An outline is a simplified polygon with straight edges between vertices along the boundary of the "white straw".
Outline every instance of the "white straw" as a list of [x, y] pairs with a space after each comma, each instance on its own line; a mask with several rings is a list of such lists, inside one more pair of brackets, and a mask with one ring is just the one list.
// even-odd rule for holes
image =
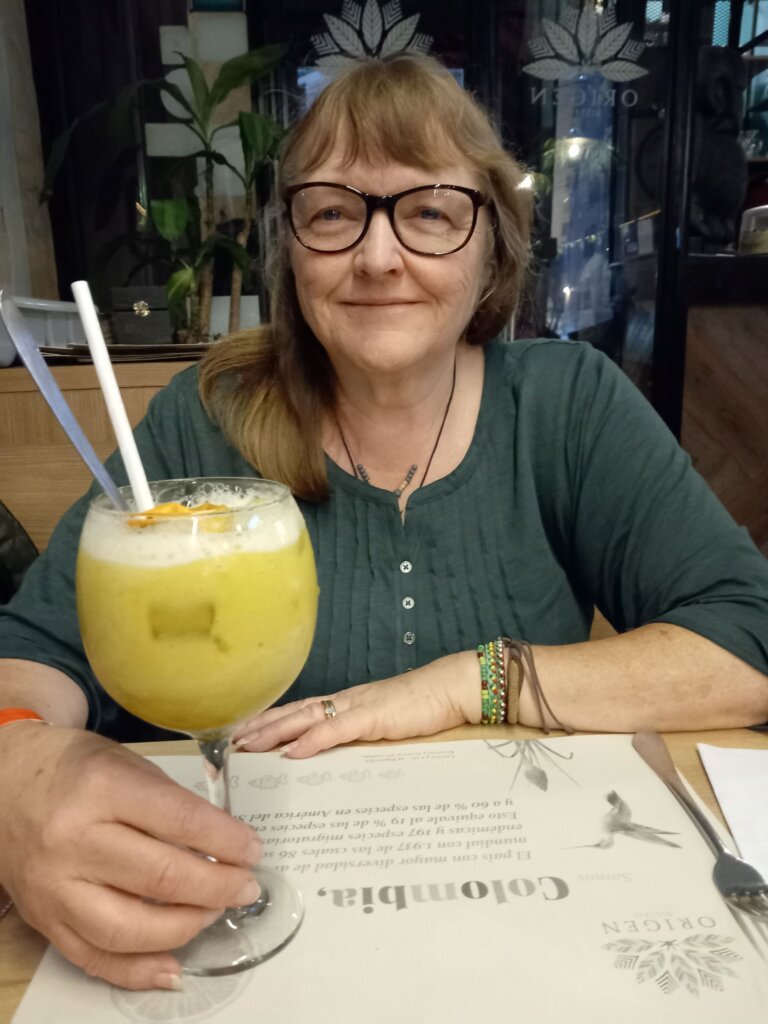
[[146, 511], [154, 505], [145, 473], [115, 377], [113, 368], [106, 347], [89, 287], [87, 281], [75, 281], [71, 286], [83, 326], [93, 362], [105, 400], [109, 415], [137, 507], [138, 511]]

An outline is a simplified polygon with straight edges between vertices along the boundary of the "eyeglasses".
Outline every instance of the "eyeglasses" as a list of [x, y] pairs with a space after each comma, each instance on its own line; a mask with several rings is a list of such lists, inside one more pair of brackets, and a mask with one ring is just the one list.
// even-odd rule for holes
[[467, 244], [475, 229], [479, 208], [489, 202], [479, 190], [456, 185], [435, 184], [415, 187], [390, 195], [371, 195], [346, 185], [323, 182], [309, 182], [288, 187], [285, 195], [289, 222], [296, 239], [306, 248], [316, 252], [337, 253], [353, 248], [364, 238], [376, 210], [386, 210], [395, 237], [405, 249], [420, 255], [439, 256], [455, 253]]

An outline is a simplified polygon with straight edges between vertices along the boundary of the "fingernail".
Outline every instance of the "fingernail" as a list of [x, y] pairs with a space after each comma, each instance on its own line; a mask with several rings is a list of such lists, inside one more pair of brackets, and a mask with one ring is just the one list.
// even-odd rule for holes
[[184, 987], [182, 979], [180, 975], [168, 973], [159, 973], [155, 980], [155, 986], [160, 989], [175, 991], [182, 991]]
[[298, 741], [294, 741], [286, 745], [281, 748], [281, 754], [288, 754], [296, 748]]
[[259, 884], [255, 879], [250, 879], [241, 890], [237, 903], [240, 905], [249, 905], [257, 900], [261, 892]]
[[257, 834], [250, 838], [246, 855], [247, 861], [250, 865], [254, 865], [258, 864], [262, 856], [262, 843]]
[[246, 746], [257, 739], [259, 735], [258, 730], [240, 738], [233, 745], [235, 750], [239, 750]]

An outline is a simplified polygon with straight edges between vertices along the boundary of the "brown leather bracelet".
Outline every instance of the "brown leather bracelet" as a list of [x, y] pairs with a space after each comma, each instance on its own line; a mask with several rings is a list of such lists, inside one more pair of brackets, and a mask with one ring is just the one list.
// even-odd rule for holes
[[[514, 640], [508, 637], [502, 637], [504, 646], [508, 653], [507, 672], [508, 684], [508, 709], [512, 704], [511, 696], [514, 690], [518, 696], [514, 709], [514, 719], [508, 714], [508, 722], [513, 725], [517, 720], [519, 696], [527, 669], [530, 685], [540, 722], [540, 727], [546, 735], [550, 732], [544, 712], [545, 707], [557, 728], [569, 734], [574, 734], [574, 729], [560, 721], [554, 713], [545, 696], [535, 665], [531, 646], [527, 641]], [[512, 684], [514, 665], [517, 670], [516, 687]]]

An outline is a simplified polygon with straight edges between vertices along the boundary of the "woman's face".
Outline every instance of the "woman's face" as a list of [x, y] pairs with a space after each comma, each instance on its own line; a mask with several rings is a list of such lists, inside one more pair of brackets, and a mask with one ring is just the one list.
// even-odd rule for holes
[[[338, 253], [319, 253], [304, 248], [296, 239], [291, 240], [291, 260], [301, 309], [307, 323], [328, 354], [338, 373], [350, 368], [365, 373], [410, 371], [456, 348], [486, 286], [489, 248], [489, 227], [486, 208], [480, 208], [474, 233], [465, 247], [452, 254], [438, 257], [414, 254], [399, 244], [384, 210], [375, 211], [365, 237], [352, 249]], [[391, 162], [375, 166], [359, 161], [343, 167], [339, 152], [305, 175], [305, 181], [322, 181], [348, 185], [374, 195], [388, 195], [421, 185], [438, 183], [480, 188], [476, 175], [462, 165], [447, 166], [431, 172]]]

